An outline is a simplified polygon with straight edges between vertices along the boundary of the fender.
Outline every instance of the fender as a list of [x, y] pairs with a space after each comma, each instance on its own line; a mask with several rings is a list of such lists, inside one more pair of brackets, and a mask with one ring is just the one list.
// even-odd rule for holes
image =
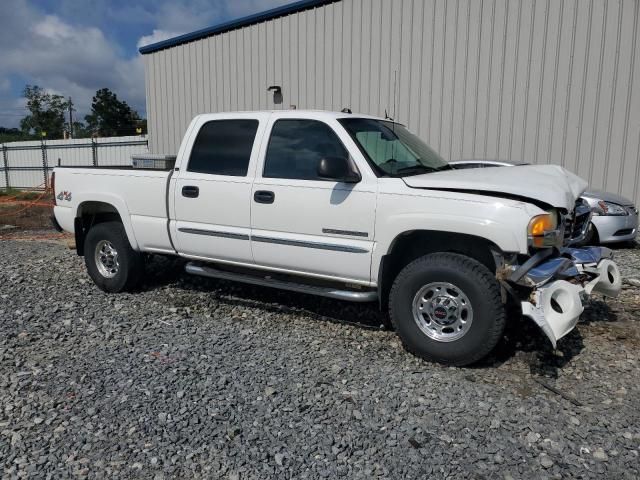
[[[513, 224], [509, 225], [486, 218], [482, 219], [475, 217], [465, 217], [442, 214], [425, 214], [411, 213], [398, 215], [386, 220], [384, 228], [377, 229], [377, 241], [372, 260], [372, 270], [371, 275], [372, 279], [378, 278], [379, 270], [383, 256], [389, 254], [398, 238], [408, 233], [416, 231], [433, 231], [446, 232], [454, 234], [465, 234], [483, 238], [496, 245], [504, 252], [526, 252], [527, 247], [525, 241], [524, 234], [521, 242], [515, 235]], [[524, 233], [526, 226], [522, 226]]]
[[127, 236], [132, 248], [137, 251], [139, 250], [138, 242], [137, 242], [132, 225], [130, 213], [125, 201], [121, 197], [108, 193], [98, 193], [94, 192], [88, 193], [82, 193], [74, 194], [74, 200], [77, 204], [74, 210], [76, 217], [80, 216], [83, 203], [92, 202], [101, 202], [112, 206], [118, 213], [122, 221]]

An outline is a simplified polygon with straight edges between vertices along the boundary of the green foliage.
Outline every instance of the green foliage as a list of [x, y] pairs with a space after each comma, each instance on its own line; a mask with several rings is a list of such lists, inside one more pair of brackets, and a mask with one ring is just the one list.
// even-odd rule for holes
[[20, 121], [20, 126], [23, 133], [27, 135], [35, 135], [40, 138], [42, 132], [46, 132], [46, 139], [58, 139], [63, 138], [63, 133], [65, 129], [65, 114], [68, 108], [68, 103], [65, 98], [60, 95], [48, 93], [43, 89], [36, 85], [26, 85], [22, 95], [28, 100], [26, 106], [30, 113]]
[[116, 94], [112, 92], [106, 87], [97, 91], [93, 98], [91, 112], [85, 119], [89, 130], [101, 136], [113, 136], [136, 135], [136, 130], [141, 120], [137, 112], [131, 109], [127, 103], [118, 99]]
[[87, 126], [87, 125], [82, 122], [78, 121], [73, 121], [73, 138], [89, 138], [92, 136], [92, 132]]
[[[65, 131], [69, 132], [68, 115], [69, 103], [63, 96], [49, 93], [37, 85], [26, 85], [22, 94], [27, 101], [26, 109], [30, 112], [20, 122], [20, 129], [0, 127], [0, 143], [28, 140], [37, 140], [42, 138], [42, 132], [46, 132], [46, 139], [63, 139]], [[126, 102], [118, 99], [117, 95], [106, 88], [97, 91], [93, 99], [91, 113], [85, 117], [86, 124], [80, 121], [74, 121], [72, 132], [74, 138], [88, 138], [96, 135], [104, 137], [113, 136], [135, 135], [148, 132], [146, 119], [141, 119], [136, 111], [132, 109]]]
[[33, 135], [27, 134], [20, 130], [16, 128], [8, 128], [0, 127], [0, 144], [10, 142], [32, 140], [36, 137]]

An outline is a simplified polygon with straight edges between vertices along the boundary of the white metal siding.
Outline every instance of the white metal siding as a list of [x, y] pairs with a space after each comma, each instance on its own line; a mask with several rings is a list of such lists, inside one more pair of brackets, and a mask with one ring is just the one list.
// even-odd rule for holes
[[[348, 106], [355, 112], [383, 115], [386, 110], [426, 140], [447, 159], [485, 158], [560, 164], [589, 180], [592, 187], [617, 192], [640, 201], [640, 62], [638, 44], [638, 21], [640, 4], [639, 0], [344, 0], [145, 55], [147, 78], [147, 103], [151, 152], [175, 153], [190, 119], [197, 113], [255, 109], [310, 108], [337, 110]], [[283, 103], [275, 106], [267, 86], [282, 85]]]

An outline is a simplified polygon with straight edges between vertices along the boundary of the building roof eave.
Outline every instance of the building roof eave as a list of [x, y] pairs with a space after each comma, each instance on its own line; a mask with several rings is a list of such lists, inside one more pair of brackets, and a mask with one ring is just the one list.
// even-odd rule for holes
[[202, 29], [158, 42], [140, 47], [139, 52], [143, 55], [148, 54], [215, 35], [277, 18], [339, 1], [340, 0], [300, 0], [293, 3], [274, 8], [269, 10], [237, 19]]

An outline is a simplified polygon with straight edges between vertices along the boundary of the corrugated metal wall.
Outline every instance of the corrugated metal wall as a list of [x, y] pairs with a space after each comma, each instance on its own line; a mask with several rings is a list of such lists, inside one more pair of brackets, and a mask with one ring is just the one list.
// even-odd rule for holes
[[[639, 0], [344, 0], [146, 55], [145, 56], [150, 144], [151, 152], [175, 153], [185, 129], [193, 115], [204, 112], [283, 108], [317, 108], [338, 110], [346, 106], [357, 112], [383, 115], [385, 110], [422, 136], [447, 159], [485, 158], [560, 164], [589, 180], [592, 187], [617, 192], [640, 201], [640, 63], [638, 43]], [[284, 100], [276, 106], [266, 87], [281, 84]]]

